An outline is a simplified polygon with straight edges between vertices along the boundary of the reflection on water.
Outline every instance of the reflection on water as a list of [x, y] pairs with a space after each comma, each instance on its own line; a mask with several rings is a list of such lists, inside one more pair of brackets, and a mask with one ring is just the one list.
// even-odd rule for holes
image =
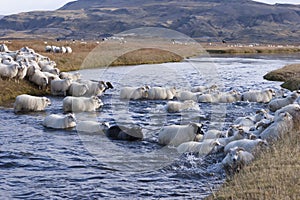
[[13, 199], [17, 198], [38, 199], [49, 197], [67, 199], [92, 198], [177, 198], [193, 198], [201, 199], [219, 187], [224, 182], [224, 175], [223, 171], [215, 167], [223, 155], [211, 155], [203, 157], [196, 157], [192, 155], [179, 155], [171, 148], [166, 148], [157, 144], [157, 132], [163, 126], [173, 124], [185, 124], [192, 120], [203, 123], [206, 130], [212, 128], [224, 130], [229, 126], [236, 117], [253, 113], [258, 109], [266, 106], [261, 104], [242, 102], [230, 104], [199, 104], [201, 112], [193, 112], [168, 114], [161, 111], [160, 107], [166, 105], [166, 101], [120, 101], [118, 97], [120, 88], [124, 86], [140, 86], [146, 84], [152, 86], [165, 86], [188, 89], [196, 85], [205, 85], [218, 84], [222, 90], [227, 91], [234, 89], [242, 92], [250, 89], [279, 88], [280, 83], [264, 81], [262, 76], [268, 72], [290, 63], [300, 62], [296, 57], [260, 56], [262, 57], [232, 57], [194, 58], [181, 63], [169, 63], [165, 64], [122, 67], [115, 67], [104, 69], [81, 70], [85, 79], [110, 81], [116, 88], [108, 91], [102, 98], [105, 105], [100, 111], [89, 113], [76, 113], [77, 121], [88, 120], [126, 125], [136, 124], [142, 127], [145, 137], [144, 141], [129, 142], [121, 141], [111, 141], [102, 134], [94, 134], [78, 133], [76, 129], [60, 131], [43, 128], [41, 122], [46, 115], [52, 113], [62, 113], [62, 97], [50, 97], [53, 105], [44, 112], [21, 115], [15, 115], [11, 109], [0, 109], [0, 116], [0, 159], [0, 176], [2, 181], [0, 191], [2, 199]]

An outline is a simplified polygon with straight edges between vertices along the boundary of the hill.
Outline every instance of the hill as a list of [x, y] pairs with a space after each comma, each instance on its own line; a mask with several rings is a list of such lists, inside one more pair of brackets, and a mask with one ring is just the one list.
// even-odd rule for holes
[[98, 40], [108, 35], [118, 33], [130, 29], [142, 27], [163, 27], [178, 31], [201, 41], [219, 41], [223, 40], [239, 42], [279, 42], [292, 43], [299, 42], [300, 30], [300, 6], [284, 4], [269, 5], [249, 0], [159, 0], [91, 0], [80, 0], [66, 4], [61, 8], [55, 11], [40, 11], [17, 14], [3, 17], [0, 21], [0, 38], [38, 38], [87, 39], [94, 39]]

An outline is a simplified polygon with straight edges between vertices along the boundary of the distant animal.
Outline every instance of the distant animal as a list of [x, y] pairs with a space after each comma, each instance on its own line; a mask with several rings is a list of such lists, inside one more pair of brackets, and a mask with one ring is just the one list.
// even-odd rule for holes
[[50, 86], [51, 88], [51, 94], [54, 95], [61, 95], [65, 96], [67, 95], [67, 91], [68, 91], [72, 83], [72, 80], [70, 79], [61, 79], [59, 80], [54, 80], [52, 81]]
[[200, 109], [199, 104], [192, 100], [187, 100], [183, 102], [172, 101], [168, 101], [166, 107], [167, 112], [173, 113], [175, 112], [192, 111], [200, 111]]
[[145, 99], [148, 97], [148, 86], [144, 86], [140, 87], [125, 87], [121, 88], [120, 93], [120, 99], [130, 99], [134, 100]]
[[108, 89], [112, 89], [114, 88], [112, 84], [110, 82], [98, 81], [92, 81], [80, 79], [79, 79], [76, 81], [82, 84], [86, 84], [87, 85], [89, 89], [88, 90], [85, 94], [84, 96], [88, 97], [93, 96], [100, 96]]
[[84, 96], [89, 89], [87, 85], [86, 84], [82, 84], [77, 82], [72, 82], [67, 92], [69, 95], [77, 97], [82, 96]]
[[176, 94], [176, 89], [175, 87], [171, 88], [157, 87], [153, 87], [148, 90], [148, 95], [147, 99], [154, 100], [170, 100], [174, 98]]
[[272, 89], [265, 89], [267, 90], [259, 91], [251, 91], [251, 90], [247, 92], [242, 93], [242, 95], [241, 100], [244, 101], [255, 102], [262, 103], [266, 103], [270, 102], [275, 95], [275, 91]]
[[185, 153], [189, 152], [192, 153], [196, 153], [200, 155], [206, 155], [213, 152], [217, 152], [218, 151], [218, 147], [222, 145], [217, 141], [219, 140], [204, 140], [200, 142], [191, 141], [180, 144], [176, 149], [177, 149], [178, 153]]

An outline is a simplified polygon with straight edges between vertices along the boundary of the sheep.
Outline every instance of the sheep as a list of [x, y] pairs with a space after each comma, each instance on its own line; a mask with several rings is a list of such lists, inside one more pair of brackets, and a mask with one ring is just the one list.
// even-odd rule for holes
[[211, 129], [213, 130], [209, 130], [204, 133], [203, 140], [212, 139], [216, 139], [221, 137], [224, 136], [223, 132], [219, 130]]
[[120, 91], [120, 99], [130, 99], [134, 100], [145, 99], [148, 97], [148, 90], [147, 86], [144, 86], [140, 87], [123, 87]]
[[207, 92], [210, 93], [211, 91], [215, 91], [218, 87], [217, 85], [212, 85], [208, 87], [206, 86], [196, 86], [191, 89], [191, 92], [196, 93], [200, 92], [203, 93]]
[[229, 143], [236, 140], [244, 139], [246, 136], [246, 134], [243, 129], [240, 129], [236, 130], [232, 136], [223, 138], [219, 138], [218, 140], [221, 145], [225, 146]]
[[74, 74], [66, 72], [61, 72], [59, 75], [60, 78], [63, 79], [70, 78], [74, 81], [75, 81], [81, 78], [81, 74], [78, 72], [72, 73]]
[[192, 100], [196, 102], [197, 102], [198, 98], [198, 95], [199, 97], [200, 93], [193, 93], [189, 91], [179, 91], [181, 92], [177, 92], [175, 96], [177, 100], [181, 101]]
[[51, 94], [54, 95], [62, 95], [66, 96], [67, 94], [67, 89], [68, 91], [71, 85], [72, 81], [71, 79], [61, 79], [59, 80], [54, 80], [52, 81], [50, 86], [51, 88]]
[[218, 95], [218, 99], [217, 102], [220, 103], [231, 103], [236, 102], [241, 100], [241, 94], [238, 92], [234, 90], [232, 91], [231, 91], [227, 93], [221, 93]]
[[166, 126], [160, 129], [158, 135], [158, 143], [162, 145], [168, 145], [177, 146], [181, 144], [182, 143], [190, 141], [197, 141], [201, 140], [204, 134], [202, 130], [202, 124], [190, 122], [189, 124], [185, 125], [174, 125]]
[[217, 102], [218, 96], [218, 94], [214, 93], [216, 94], [203, 94], [198, 96], [198, 102], [201, 103], [213, 103]]
[[55, 68], [56, 66], [56, 65], [55, 61], [45, 60], [41, 60], [43, 61], [39, 61], [38, 64], [40, 68], [47, 67], [47, 66], [50, 67]]
[[166, 108], [167, 112], [173, 113], [175, 112], [192, 111], [200, 111], [200, 107], [199, 107], [198, 103], [197, 103], [192, 100], [187, 100], [183, 102], [170, 101], [167, 103]]
[[67, 52], [66, 47], [62, 46], [61, 49], [61, 53], [63, 53], [63, 54]]
[[171, 88], [157, 87], [153, 87], [148, 90], [148, 95], [147, 99], [154, 100], [169, 100], [173, 99], [176, 94], [176, 89], [175, 87]]
[[233, 176], [234, 172], [239, 172], [245, 165], [249, 165], [254, 159], [254, 157], [251, 153], [246, 151], [242, 148], [238, 147], [237, 147], [230, 149], [230, 150], [222, 161], [221, 163], [226, 172], [226, 174], [231, 176], [232, 174]]
[[278, 114], [278, 116], [275, 116], [274, 121], [271, 125], [262, 132], [259, 136], [261, 139], [265, 140], [269, 143], [275, 142], [278, 139], [282, 137], [293, 130], [293, 117], [287, 112], [282, 113]]
[[265, 89], [267, 90], [259, 91], [252, 91], [244, 92], [241, 97], [241, 100], [244, 101], [253, 102], [262, 103], [266, 103], [270, 102], [275, 95], [275, 91], [272, 89]]
[[66, 53], [72, 53], [72, 48], [68, 46], [66, 48]]
[[26, 77], [30, 77], [34, 74], [35, 70], [36, 70], [40, 71], [41, 69], [37, 62], [35, 61], [26, 61], [25, 64], [27, 67], [27, 73]]
[[76, 126], [76, 122], [75, 115], [71, 113], [70, 113], [66, 115], [64, 115], [52, 114], [46, 117], [45, 118], [42, 123], [42, 125], [48, 128], [59, 129], [65, 129], [72, 128]]
[[45, 47], [45, 52], [50, 53], [52, 50], [52, 46], [48, 45]]
[[216, 152], [220, 149], [217, 148], [221, 145], [217, 140], [205, 140], [201, 142], [199, 142], [191, 141], [182, 143], [176, 148], [178, 153], [182, 154], [183, 153], [188, 153], [188, 152], [192, 153], [196, 153], [199, 155], [206, 155], [212, 152]]
[[261, 109], [255, 112], [257, 113], [254, 116], [238, 117], [234, 122], [235, 125], [241, 125], [239, 126], [243, 127], [244, 131], [248, 131], [255, 126], [255, 124], [264, 119], [270, 118], [269, 117], [267, 111], [263, 109]]
[[52, 81], [55, 80], [60, 80], [59, 76], [48, 72], [41, 72], [47, 77], [48, 81], [48, 85], [52, 86], [51, 85]]
[[77, 97], [82, 96], [86, 95], [85, 94], [88, 90], [89, 89], [87, 85], [86, 84], [82, 84], [77, 82], [72, 82], [67, 92], [69, 95]]
[[10, 80], [15, 77], [16, 77], [18, 73], [18, 69], [19, 65], [17, 64], [6, 65], [0, 64], [0, 78], [8, 78], [6, 79]]
[[257, 151], [259, 147], [267, 147], [268, 145], [267, 141], [266, 140], [258, 139], [253, 140], [247, 139], [243, 139], [239, 140], [233, 141], [227, 144], [224, 148], [224, 153], [229, 153], [230, 149], [237, 147], [242, 147], [244, 150], [253, 154]]
[[8, 45], [2, 44], [0, 46], [0, 52], [5, 52], [9, 51], [8, 47], [6, 46]]
[[278, 117], [280, 114], [281, 113], [287, 112], [292, 116], [293, 120], [293, 128], [295, 131], [299, 131], [300, 129], [300, 105], [293, 103], [295, 104], [291, 104], [284, 107], [280, 109], [275, 112], [274, 118]]
[[85, 94], [84, 96], [88, 97], [93, 96], [100, 96], [108, 89], [112, 89], [114, 88], [110, 82], [98, 81], [91, 81], [79, 79], [79, 80], [76, 81], [82, 84], [86, 84], [87, 85], [89, 89]]
[[29, 80], [34, 83], [40, 88], [38, 89], [45, 89], [47, 87], [48, 83], [48, 79], [41, 71], [37, 70], [35, 70], [32, 76], [29, 77]]
[[143, 133], [141, 128], [139, 127], [128, 127], [117, 125], [116, 125], [108, 127], [105, 133], [107, 137], [113, 140], [122, 140], [131, 141], [142, 140], [143, 138]]
[[101, 100], [97, 97], [96, 96], [88, 97], [74, 97], [68, 96], [63, 99], [63, 108], [64, 112], [87, 112], [96, 111], [96, 109], [99, 109], [103, 104]]
[[299, 93], [298, 92], [294, 92], [285, 98], [281, 98], [273, 99], [273, 100], [269, 102], [268, 107], [270, 111], [274, 112], [279, 109], [290, 104], [294, 103], [299, 96]]
[[18, 67], [18, 71], [16, 77], [15, 77], [18, 83], [20, 82], [18, 81], [24, 79], [27, 73], [27, 68], [25, 64], [20, 64]]
[[102, 133], [104, 134], [109, 125], [106, 123], [99, 123], [95, 121], [82, 121], [78, 123], [77, 122], [76, 129], [77, 131], [87, 133], [92, 133], [90, 134], [97, 133]]
[[59, 75], [60, 71], [58, 68], [55, 68], [49, 65], [44, 65], [46, 66], [42, 66], [41, 69], [42, 72], [47, 72], [57, 75]]
[[51, 100], [45, 97], [37, 97], [25, 94], [23, 94], [18, 96], [17, 95], [14, 105], [14, 112], [16, 113], [20, 112], [39, 111], [44, 111], [46, 107], [51, 105]]

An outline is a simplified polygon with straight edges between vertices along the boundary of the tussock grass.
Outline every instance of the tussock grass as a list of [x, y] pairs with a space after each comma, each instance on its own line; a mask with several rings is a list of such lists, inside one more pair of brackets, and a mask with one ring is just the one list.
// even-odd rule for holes
[[296, 200], [300, 198], [300, 133], [293, 132], [289, 134], [266, 150], [262, 151], [252, 164], [243, 168], [241, 172], [235, 175], [232, 179], [227, 181], [221, 188], [220, 190], [206, 199], [249, 199], [269, 199], [276, 200], [289, 199]]

